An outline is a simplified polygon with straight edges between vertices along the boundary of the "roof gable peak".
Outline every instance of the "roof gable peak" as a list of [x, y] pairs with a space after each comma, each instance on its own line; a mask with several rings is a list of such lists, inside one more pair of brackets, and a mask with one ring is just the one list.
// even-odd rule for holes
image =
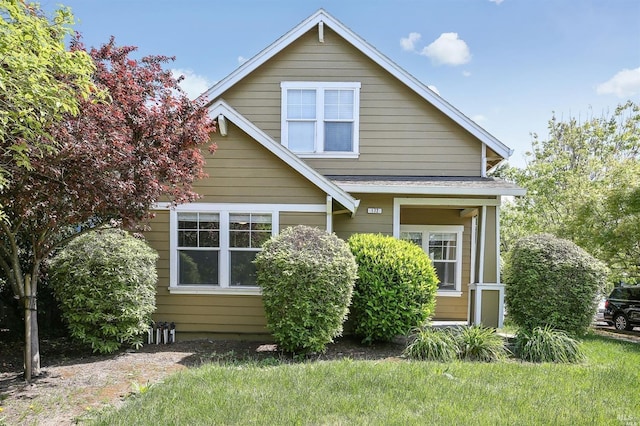
[[201, 95], [209, 104], [218, 98], [227, 90], [313, 28], [321, 23], [328, 26], [336, 33], [376, 63], [458, 124], [503, 158], [509, 158], [513, 151], [437, 94], [347, 27], [323, 9], [321, 8], [260, 52], [240, 66]]

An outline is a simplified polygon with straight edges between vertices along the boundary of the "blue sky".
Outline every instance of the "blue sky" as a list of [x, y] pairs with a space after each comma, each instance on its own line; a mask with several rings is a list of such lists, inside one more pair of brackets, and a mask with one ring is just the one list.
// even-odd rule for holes
[[236, 0], [230, 1], [178, 0], [76, 0], [58, 1], [42, 0], [44, 10], [52, 10], [60, 3], [70, 6], [79, 22], [75, 28], [82, 33], [86, 46], [98, 46], [114, 35], [118, 44], [138, 46], [140, 54], [159, 54], [177, 57], [170, 67], [187, 76], [183, 88], [195, 96], [231, 72], [245, 60], [252, 57], [321, 7], [415, 77], [436, 90], [445, 99], [515, 151], [509, 162], [521, 168], [524, 164], [524, 153], [531, 148], [531, 132], [546, 140], [548, 121], [554, 112], [560, 118], [576, 117], [582, 119], [612, 112], [615, 107], [629, 99], [640, 104], [640, 0], [324, 0]]

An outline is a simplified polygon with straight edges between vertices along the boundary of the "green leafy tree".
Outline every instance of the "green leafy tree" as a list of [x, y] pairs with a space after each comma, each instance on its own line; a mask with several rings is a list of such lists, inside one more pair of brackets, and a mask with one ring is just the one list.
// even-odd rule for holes
[[508, 251], [516, 240], [524, 236], [542, 232], [550, 233], [562, 238], [570, 239], [609, 265], [613, 271], [613, 277], [626, 277], [627, 281], [638, 280], [640, 229], [635, 195], [640, 184], [640, 107], [631, 101], [617, 107], [610, 117], [597, 117], [581, 122], [574, 118], [564, 121], [559, 120], [554, 116], [549, 122], [549, 135], [547, 140], [542, 140], [535, 134], [531, 153], [527, 153], [527, 166], [522, 169], [508, 167], [498, 171], [498, 175], [516, 182], [527, 190], [527, 195], [505, 205], [502, 211], [502, 220], [501, 224], [503, 251]]
[[74, 20], [69, 8], [64, 7], [56, 11], [50, 19], [44, 15], [37, 4], [18, 0], [0, 0], [0, 188], [10, 183], [12, 177], [10, 171], [13, 165], [31, 168], [31, 158], [51, 151], [56, 145], [49, 132], [49, 125], [61, 120], [65, 114], [77, 114], [79, 110], [79, 99], [87, 97], [95, 88], [91, 78], [95, 68], [93, 62], [87, 52], [80, 50], [72, 51], [66, 48], [65, 38], [73, 34], [72, 27]]
[[155, 309], [155, 288], [157, 280], [156, 263], [158, 254], [143, 241], [121, 230], [108, 228], [81, 235], [72, 241], [61, 251], [54, 256], [50, 263], [50, 282], [60, 303], [62, 314], [74, 338], [91, 345], [94, 351], [102, 353], [113, 353], [125, 343], [136, 347], [142, 346], [142, 335], [148, 328], [152, 313]]

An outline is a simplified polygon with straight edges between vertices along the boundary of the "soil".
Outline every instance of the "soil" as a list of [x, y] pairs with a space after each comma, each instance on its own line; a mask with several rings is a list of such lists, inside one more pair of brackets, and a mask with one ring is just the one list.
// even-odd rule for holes
[[[0, 426], [29, 424], [44, 425], [69, 425], [81, 423], [107, 407], [120, 407], [126, 399], [146, 386], [161, 382], [168, 376], [178, 371], [211, 362], [240, 362], [275, 358], [282, 362], [296, 362], [291, 356], [278, 351], [275, 345], [268, 341], [220, 340], [205, 339], [180, 342], [167, 345], [146, 345], [138, 350], [125, 350], [109, 356], [91, 354], [90, 350], [65, 339], [41, 340], [42, 374], [29, 384], [23, 380], [21, 343], [0, 343]], [[309, 357], [304, 361], [317, 361], [347, 358], [358, 360], [367, 359], [398, 359], [401, 355], [406, 342], [400, 340], [393, 343], [365, 346], [352, 339], [344, 338], [328, 346], [326, 353]], [[604, 336], [640, 343], [640, 332], [618, 332], [610, 327], [596, 327], [595, 332]]]
[[[138, 350], [125, 350], [112, 355], [101, 355], [91, 354], [91, 350], [65, 339], [41, 340], [41, 354], [42, 374], [29, 383], [24, 382], [23, 373], [22, 344], [18, 342], [8, 344], [0, 342], [0, 426], [29, 424], [44, 425], [67, 425], [78, 424], [109, 407], [118, 407], [143, 387], [160, 382], [166, 377], [178, 371], [211, 362], [241, 362], [274, 358], [282, 362], [297, 362], [290, 355], [279, 352], [276, 346], [269, 341], [221, 340], [194, 340], [165, 345], [146, 345]], [[344, 358], [357, 359], [383, 359], [400, 357], [406, 343], [401, 341], [365, 347], [352, 339], [344, 338], [328, 346], [326, 353], [307, 357], [306, 361], [318, 361]]]

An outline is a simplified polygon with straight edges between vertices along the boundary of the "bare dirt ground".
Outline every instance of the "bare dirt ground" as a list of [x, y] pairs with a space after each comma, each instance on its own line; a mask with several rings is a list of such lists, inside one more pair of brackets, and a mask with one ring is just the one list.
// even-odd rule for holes
[[[231, 340], [197, 340], [181, 342], [169, 345], [146, 345], [139, 350], [126, 350], [110, 356], [94, 355], [85, 347], [79, 346], [64, 339], [41, 341], [43, 373], [30, 384], [25, 383], [22, 374], [22, 355], [20, 343], [9, 344], [0, 342], [0, 425], [69, 425], [81, 423], [106, 407], [120, 407], [127, 398], [139, 391], [141, 387], [162, 382], [164, 378], [180, 370], [201, 365], [206, 362], [259, 360], [267, 358], [277, 358], [284, 362], [293, 362], [291, 357], [278, 352], [270, 342]], [[373, 346], [362, 346], [352, 339], [344, 338], [329, 346], [324, 354], [316, 356], [312, 360], [324, 360], [345, 358], [358, 359], [398, 359], [404, 348], [404, 343], [400, 342]], [[611, 327], [596, 327], [595, 332], [604, 336], [640, 343], [640, 332], [617, 332]]]
[[[6, 344], [0, 342], [0, 425], [69, 425], [81, 423], [99, 411], [109, 407], [120, 407], [128, 397], [138, 392], [139, 388], [160, 382], [166, 377], [180, 370], [201, 365], [206, 362], [259, 360], [267, 358], [276, 358], [286, 362], [293, 362], [290, 356], [278, 352], [274, 345], [267, 341], [217, 340], [195, 340], [166, 345], [146, 345], [138, 350], [126, 350], [110, 356], [93, 355], [89, 349], [74, 344], [64, 339], [41, 341], [42, 375], [28, 385], [23, 378], [21, 343]], [[372, 346], [360, 346], [357, 341], [345, 338], [329, 346], [325, 353], [315, 356], [312, 360], [323, 360], [344, 358], [359, 359], [381, 359], [399, 357], [405, 347], [401, 342]]]

